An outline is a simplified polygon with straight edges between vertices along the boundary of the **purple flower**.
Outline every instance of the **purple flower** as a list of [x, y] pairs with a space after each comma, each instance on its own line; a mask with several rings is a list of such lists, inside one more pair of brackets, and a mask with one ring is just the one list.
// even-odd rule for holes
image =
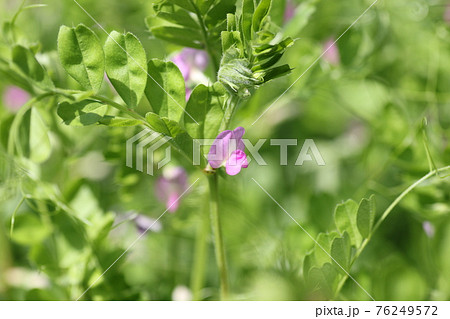
[[248, 164], [247, 157], [244, 151], [245, 147], [242, 137], [245, 132], [245, 128], [239, 127], [232, 131], [227, 130], [220, 133], [216, 138], [212, 145], [208, 155], [208, 161], [211, 167], [215, 169], [225, 166], [228, 175], [236, 175], [240, 172], [242, 168], [247, 168]]
[[6, 107], [12, 111], [17, 112], [20, 108], [20, 107], [27, 103], [30, 98], [30, 97], [29, 93], [18, 87], [14, 86], [8, 86], [5, 90], [3, 96], [3, 102]]
[[296, 7], [292, 0], [287, 0], [286, 3], [284, 14], [284, 22], [286, 23], [290, 21], [294, 16], [295, 15]]
[[433, 238], [435, 233], [435, 228], [431, 222], [427, 221], [424, 221], [422, 225], [424, 231], [429, 238]]
[[190, 67], [186, 61], [184, 59], [182, 55], [182, 53], [176, 55], [172, 60], [173, 63], [177, 65], [177, 66], [181, 72], [185, 81], [186, 81], [189, 79], [190, 73]]
[[340, 63], [340, 57], [339, 50], [333, 38], [331, 38], [325, 42], [323, 46], [323, 50], [324, 54], [323, 56], [324, 60], [333, 65], [336, 65]]
[[206, 68], [209, 62], [208, 56], [204, 50], [198, 50], [190, 48], [184, 48], [180, 53], [173, 57], [172, 62], [175, 63], [180, 70], [186, 82], [191, 78], [192, 71], [196, 70], [204, 71]]
[[186, 88], [186, 101], [188, 101], [192, 93], [192, 90], [190, 88]]
[[184, 192], [188, 189], [187, 180], [187, 174], [185, 170], [181, 167], [172, 167], [164, 170], [163, 175], [157, 179], [156, 185], [155, 192], [158, 199], [165, 204], [168, 211], [173, 213], [177, 210], [179, 206], [180, 198]]
[[137, 229], [140, 234], [142, 234], [148, 231], [158, 232], [162, 230], [162, 226], [160, 222], [152, 218], [140, 214], [135, 217], [134, 221]]

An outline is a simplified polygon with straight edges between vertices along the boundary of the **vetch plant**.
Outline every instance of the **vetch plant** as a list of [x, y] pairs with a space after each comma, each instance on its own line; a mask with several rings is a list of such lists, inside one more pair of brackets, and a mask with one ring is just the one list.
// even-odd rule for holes
[[[334, 19], [320, 18], [319, 1], [285, 2], [283, 6], [269, 0], [157, 0], [145, 8], [154, 12], [146, 19], [148, 39], [123, 30], [108, 32], [101, 26], [61, 26], [57, 37], [41, 46], [21, 32], [16, 20], [24, 10], [33, 8], [22, 3], [17, 13], [1, 28], [0, 59], [2, 99], [7, 111], [0, 110], [0, 196], [16, 202], [0, 205], [7, 212], [10, 242], [5, 245], [0, 224], [0, 249], [7, 257], [0, 261], [0, 294], [4, 270], [12, 255], [8, 248], [23, 245], [29, 258], [26, 263], [50, 278], [47, 290], [13, 292], [22, 299], [167, 299], [194, 300], [239, 298], [334, 299], [375, 298], [380, 292], [378, 275], [391, 260], [380, 260], [380, 265], [365, 260], [370, 243], [391, 247], [391, 237], [401, 238], [398, 251], [392, 258], [412, 260], [401, 244], [411, 239], [427, 248], [434, 240], [442, 256], [435, 262], [442, 268], [439, 277], [426, 272], [428, 265], [434, 271], [434, 261], [408, 271], [427, 275], [427, 299], [448, 299], [448, 229], [448, 185], [442, 182], [448, 172], [448, 101], [442, 81], [450, 57], [437, 42], [405, 57], [403, 43], [413, 43], [386, 35], [406, 32], [396, 4], [389, 12], [389, 3], [371, 16], [371, 21], [339, 37], [339, 49], [329, 31], [338, 36]], [[125, 166], [124, 141], [144, 130], [165, 140], [175, 152], [171, 164], [151, 177]], [[237, 182], [260, 149], [261, 176], [274, 183], [283, 197], [278, 203], [277, 194], [246, 192], [245, 198], [239, 198]], [[262, 127], [269, 136], [246, 148], [243, 123], [274, 98], [273, 117]], [[282, 220], [263, 199], [298, 209], [299, 227], [303, 221], [313, 236]], [[122, 265], [119, 260], [130, 249], [126, 242], [136, 242], [136, 231], [149, 242], [135, 250], [143, 264]], [[286, 91], [275, 86], [265, 92], [264, 84], [292, 73], [291, 64], [301, 71]], [[115, 212], [137, 212], [129, 217], [131, 237], [120, 236]], [[306, 140], [296, 158], [286, 151], [299, 140], [275, 138], [286, 133], [300, 134]], [[328, 76], [329, 67], [313, 69], [307, 60], [318, 61], [317, 56], [338, 67], [337, 78]], [[439, 29], [411, 29], [412, 38], [438, 34], [445, 39], [441, 12]], [[400, 207], [401, 226], [409, 215], [408, 231], [400, 230], [391, 213]], [[213, 244], [217, 269], [208, 269], [208, 242]], [[351, 280], [359, 286], [357, 296], [346, 291]], [[229, 265], [232, 279], [246, 284], [229, 288]], [[297, 50], [288, 50], [295, 42], [290, 36], [302, 38]], [[343, 195], [361, 199], [344, 201], [330, 210]], [[430, 61], [417, 71], [410, 67], [418, 61]], [[323, 158], [310, 133], [324, 145]], [[426, 117], [432, 121], [430, 139], [426, 133]], [[279, 160], [280, 165], [267, 165], [262, 158]], [[379, 232], [381, 224], [390, 221], [385, 233]], [[331, 3], [330, 12], [341, 8], [338, 2]], [[242, 247], [244, 257], [236, 255], [236, 247]], [[262, 145], [269, 140], [276, 152]], [[316, 165], [297, 167], [315, 159]], [[234, 119], [237, 113], [244, 118], [240, 124]], [[421, 283], [412, 275], [414, 288]], [[283, 30], [272, 21], [289, 26]], [[56, 52], [45, 49], [53, 43]], [[423, 86], [427, 92], [414, 92]], [[399, 29], [391, 33], [390, 24]], [[370, 254], [377, 262], [380, 255]], [[222, 216], [230, 218], [222, 225]], [[161, 258], [164, 267], [154, 261]], [[162, 212], [157, 219], [152, 212]]]
[[209, 164], [213, 169], [217, 169], [225, 165], [227, 175], [237, 175], [241, 170], [241, 168], [247, 168], [248, 164], [247, 157], [244, 151], [245, 147], [242, 137], [245, 131], [241, 126], [232, 131], [228, 130], [222, 132], [218, 135], [210, 149], [208, 156], [208, 160]]
[[[256, 7], [253, 0], [244, 0], [241, 7], [237, 12], [234, 0], [210, 1], [188, 1], [162, 0], [153, 5], [155, 17], [169, 24], [155, 27], [148, 23], [151, 33], [156, 37], [188, 48], [184, 50], [170, 61], [147, 59], [147, 54], [138, 38], [131, 33], [110, 32], [104, 44], [90, 28], [82, 24], [75, 27], [62, 26], [59, 31], [57, 43], [59, 59], [66, 73], [79, 84], [77, 88], [56, 87], [46, 70], [36, 58], [33, 49], [20, 45], [15, 45], [12, 50], [12, 61], [6, 61], [3, 69], [10, 74], [13, 81], [33, 94], [33, 98], [16, 117], [13, 130], [20, 124], [25, 112], [30, 112], [39, 121], [39, 114], [32, 106], [38, 101], [45, 99], [56, 99], [58, 103], [57, 113], [66, 125], [84, 126], [99, 125], [113, 127], [141, 126], [169, 138], [169, 143], [185, 159], [192, 159], [193, 139], [217, 138], [208, 155], [203, 154], [198, 168], [205, 172], [210, 186], [210, 203], [211, 221], [221, 282], [221, 299], [228, 299], [228, 278], [220, 219], [218, 172], [224, 166], [227, 174], [235, 175], [248, 165], [242, 139], [244, 130], [241, 126], [233, 131], [228, 130], [231, 121], [242, 100], [247, 98], [264, 83], [289, 73], [291, 69], [288, 65], [274, 66], [282, 57], [286, 49], [293, 44], [293, 39], [276, 40], [276, 30], [268, 15], [271, 5], [271, 0], [262, 0]], [[170, 212], [175, 212], [180, 205], [181, 197], [188, 187], [186, 171], [182, 168], [173, 168], [170, 173], [166, 170], [156, 183], [156, 194]], [[211, 85], [198, 84], [190, 93], [186, 81], [190, 80], [195, 68], [203, 71], [210, 60], [212, 65]], [[104, 73], [120, 99], [107, 97], [104, 87]], [[16, 144], [13, 136], [9, 144], [10, 155], [14, 155]], [[141, 113], [139, 106], [147, 103], [149, 111]], [[222, 154], [214, 154], [213, 149], [220, 150]], [[190, 97], [186, 103], [186, 91]]]

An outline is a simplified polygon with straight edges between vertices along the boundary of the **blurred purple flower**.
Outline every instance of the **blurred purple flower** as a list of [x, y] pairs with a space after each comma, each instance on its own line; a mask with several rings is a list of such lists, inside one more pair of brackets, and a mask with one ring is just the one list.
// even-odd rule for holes
[[20, 88], [16, 86], [7, 86], [3, 94], [3, 102], [6, 107], [12, 111], [17, 112], [20, 108], [20, 107], [27, 103], [30, 98], [30, 97], [29, 93]]
[[446, 23], [449, 24], [450, 24], [450, 4], [447, 4], [445, 9], [443, 18]]
[[424, 221], [422, 225], [424, 231], [429, 238], [433, 238], [435, 233], [435, 228], [431, 222], [427, 221]]
[[176, 64], [180, 70], [186, 82], [190, 79], [191, 72], [196, 69], [201, 70], [199, 71], [204, 71], [208, 65], [209, 61], [208, 55], [205, 51], [189, 48], [184, 48], [180, 53], [173, 57], [172, 62]]
[[159, 177], [156, 183], [155, 193], [157, 197], [161, 202], [165, 204], [168, 211], [173, 213], [178, 209], [181, 195], [188, 189], [187, 180], [187, 174], [185, 170], [181, 167], [172, 167], [164, 170], [163, 175]]
[[284, 22], [286, 23], [288, 22], [294, 17], [296, 9], [296, 5], [294, 4], [292, 0], [287, 0], [286, 2], [284, 14]]
[[173, 63], [177, 65], [177, 66], [181, 72], [185, 81], [186, 81], [189, 79], [190, 73], [190, 67], [186, 61], [184, 59], [182, 55], [182, 53], [176, 55], [172, 60]]
[[323, 46], [323, 53], [324, 51], [323, 59], [329, 63], [333, 65], [336, 65], [340, 63], [340, 55], [339, 50], [336, 44], [335, 43], [335, 39], [331, 38], [325, 42]]
[[188, 101], [192, 93], [192, 90], [190, 88], [186, 88], [186, 101]]
[[247, 157], [244, 151], [246, 149], [242, 138], [245, 132], [244, 127], [239, 127], [232, 131], [227, 130], [220, 133], [215, 140], [212, 145], [208, 155], [208, 161], [211, 167], [215, 169], [219, 168], [225, 165], [226, 171], [228, 175], [236, 175], [240, 172], [242, 168], [247, 168], [248, 164]]
[[134, 220], [137, 229], [140, 234], [142, 234], [148, 231], [158, 232], [162, 230], [162, 226], [160, 222], [159, 221], [144, 215], [139, 214]]

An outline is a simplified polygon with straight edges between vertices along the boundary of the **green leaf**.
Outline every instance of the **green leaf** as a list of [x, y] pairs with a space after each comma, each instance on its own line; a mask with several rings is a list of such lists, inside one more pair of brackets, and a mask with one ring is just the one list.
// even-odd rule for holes
[[171, 133], [167, 127], [166, 124], [161, 117], [160, 118], [157, 114], [150, 112], [146, 114], [146, 119], [147, 121], [155, 132], [161, 133], [167, 136], [171, 137]]
[[64, 239], [70, 246], [72, 248], [79, 250], [85, 249], [87, 242], [87, 236], [85, 228], [85, 224], [78, 218], [64, 211], [61, 211], [51, 216], [52, 223], [56, 226]]
[[150, 29], [151, 33], [156, 37], [161, 39], [175, 44], [181, 46], [185, 46], [198, 49], [204, 49], [203, 38], [201, 33], [199, 29], [185, 28], [169, 26], [157, 26]]
[[276, 55], [285, 52], [287, 48], [291, 47], [294, 43], [294, 40], [289, 37], [285, 39], [274, 45], [267, 44], [254, 48], [256, 60], [260, 62], [261, 61], [271, 58]]
[[20, 71], [24, 75], [34, 84], [42, 89], [54, 88], [53, 82], [50, 79], [46, 71], [42, 66], [36, 59], [32, 51], [31, 50], [19, 45], [15, 45], [12, 50], [12, 60], [14, 64]]
[[144, 123], [143, 122], [137, 119], [133, 119], [118, 117], [108, 115], [104, 115], [98, 122], [100, 124], [112, 127], [126, 127], [142, 125]]
[[363, 198], [359, 205], [357, 215], [357, 226], [359, 231], [363, 238], [367, 238], [370, 236], [372, 229], [375, 217], [376, 209], [375, 204], [375, 200], [374, 195], [371, 195], [369, 199]]
[[164, 2], [156, 3], [153, 7], [157, 17], [178, 25], [190, 28], [199, 28], [198, 24], [186, 10], [175, 6], [169, 2], [163, 1]]
[[332, 243], [331, 250], [331, 255], [333, 258], [335, 263], [337, 263], [342, 267], [338, 266], [340, 271], [342, 271], [341, 267], [348, 271], [349, 270], [351, 254], [351, 244], [349, 236], [347, 232], [344, 232], [343, 236], [334, 239]]
[[334, 295], [335, 290], [338, 284], [339, 274], [335, 268], [331, 263], [327, 263], [320, 267], [313, 267], [309, 272], [308, 277], [308, 281], [309, 285], [313, 286], [314, 288], [318, 286], [320, 289], [320, 295], [315, 295], [315, 299], [331, 299]]
[[255, 43], [259, 45], [263, 45], [270, 44], [271, 41], [275, 39], [276, 34], [266, 30], [262, 30], [257, 32], [256, 31], [256, 36]]
[[261, 1], [257, 7], [253, 16], [253, 22], [252, 20], [253, 26], [253, 30], [256, 32], [260, 30], [261, 30], [261, 26], [264, 19], [268, 14], [272, 3], [272, 0], [261, 0]]
[[311, 252], [304, 257], [303, 266], [303, 275], [306, 280], [307, 278], [307, 277], [311, 268], [313, 267], [314, 263], [314, 256], [312, 252]]
[[355, 246], [355, 247], [359, 247], [362, 240], [361, 236], [358, 230], [356, 219], [357, 212], [358, 208], [358, 204], [352, 200], [348, 200], [343, 203], [336, 206], [334, 217], [337, 228], [342, 235], [346, 230], [349, 235], [351, 240], [351, 244]]
[[204, 121], [206, 116], [207, 110], [209, 107], [209, 91], [207, 86], [201, 84], [196, 86], [192, 92], [189, 100], [186, 106], [186, 111], [184, 115], [184, 125], [188, 133], [194, 138], [199, 139], [203, 138]]
[[174, 4], [179, 6], [182, 8], [187, 10], [191, 12], [195, 12], [195, 8], [194, 8], [192, 0], [165, 0], [168, 2], [172, 4]]
[[78, 102], [74, 103], [63, 102], [58, 105], [57, 113], [64, 122], [65, 124], [75, 126], [84, 126], [96, 124], [103, 118], [106, 113], [107, 109], [107, 105], [92, 101], [88, 100]]
[[48, 134], [48, 129], [39, 112], [36, 108], [27, 111], [24, 116], [20, 126], [19, 141], [20, 141], [19, 148], [23, 153], [23, 155], [29, 158], [36, 163], [41, 163], [47, 160], [51, 153], [51, 146]]
[[274, 79], [280, 77], [284, 76], [290, 73], [292, 70], [288, 64], [286, 64], [281, 66], [272, 68], [266, 71], [263, 76], [264, 82], [265, 83]]
[[48, 134], [48, 129], [37, 109], [33, 108], [31, 109], [30, 136], [30, 157], [34, 162], [41, 163], [45, 161], [49, 158], [51, 151], [51, 147], [50, 140]]
[[252, 71], [257, 71], [266, 70], [271, 67], [279, 61], [283, 55], [283, 53], [280, 53], [273, 56], [273, 57], [268, 60], [266, 60], [263, 62], [257, 63], [252, 67]]
[[330, 254], [331, 256], [331, 246], [334, 238], [338, 236], [338, 232], [331, 232], [329, 233], [320, 233], [317, 237], [316, 241], [317, 241], [315, 246], [314, 249], [314, 257], [316, 264], [316, 265], [321, 266], [326, 263], [331, 261]]
[[213, 139], [216, 137], [224, 115], [224, 106], [227, 96], [226, 89], [219, 83], [215, 83], [211, 88], [201, 84], [195, 87], [186, 106], [186, 111], [184, 115], [184, 125], [188, 133], [194, 138], [201, 139], [205, 138], [209, 139]]
[[253, 0], [243, 0], [242, 5], [241, 28], [242, 34], [246, 42], [250, 42], [252, 38], [252, 23], [254, 11], [254, 4]]
[[[223, 23], [229, 13], [235, 13], [236, 9], [235, 4], [237, 0], [222, 0], [220, 1], [216, 1], [207, 13], [205, 18], [205, 22], [206, 26], [210, 28]], [[225, 22], [221, 27], [223, 31], [226, 26]]]
[[[176, 146], [179, 152], [185, 154], [185, 158], [193, 165], [194, 154], [193, 156], [194, 141], [190, 135], [186, 131], [180, 127], [178, 123], [164, 118], [164, 120], [172, 133], [175, 128], [177, 131], [173, 138], [173, 142]], [[205, 160], [203, 156], [200, 156], [200, 160], [199, 167], [205, 167]]]
[[18, 243], [22, 245], [28, 245], [30, 246], [35, 244], [41, 242], [50, 235], [52, 231], [48, 224], [42, 222], [39, 218], [34, 215], [30, 213], [22, 214], [16, 216], [15, 221], [14, 231], [12, 235], [13, 241]]
[[[175, 147], [177, 151], [184, 155], [192, 165], [193, 161], [193, 150], [194, 142], [192, 138], [185, 129], [182, 128], [179, 123], [171, 120], [167, 118], [162, 118], [154, 113], [150, 112], [146, 114], [146, 119], [149, 124], [154, 131], [162, 134], [166, 136], [171, 137], [170, 143]], [[202, 168], [205, 164], [205, 160], [202, 156], [200, 159], [201, 160], [200, 165]]]
[[229, 32], [236, 31], [237, 29], [236, 20], [236, 16], [233, 14], [227, 14], [227, 30], [225, 30]]
[[146, 96], [155, 112], [161, 117], [166, 117], [175, 121], [179, 121], [181, 117], [186, 104], [186, 92], [184, 79], [178, 67], [172, 62], [167, 62], [157, 59], [151, 59], [148, 64], [148, 70], [151, 77], [148, 81], [145, 91]]
[[85, 89], [90, 90], [99, 91], [103, 82], [105, 67], [105, 60], [102, 46], [95, 33], [85, 26], [81, 24], [74, 28], [70, 28], [66, 26], [61, 26], [58, 37], [58, 51], [60, 59], [62, 65], [69, 75], [75, 79]]
[[211, 7], [211, 5], [216, 1], [214, 0], [195, 0], [195, 3], [196, 5], [199, 9], [202, 14], [205, 14]]
[[111, 83], [124, 101], [129, 107], [134, 108], [139, 104], [145, 89], [147, 81], [147, 66], [146, 53], [139, 40], [132, 33], [122, 34], [112, 31], [105, 44], [106, 71]]
[[226, 52], [229, 49], [234, 46], [239, 51], [241, 59], [242, 58], [244, 57], [244, 49], [241, 38], [241, 35], [239, 31], [223, 31], [221, 34], [222, 48], [222, 52]]

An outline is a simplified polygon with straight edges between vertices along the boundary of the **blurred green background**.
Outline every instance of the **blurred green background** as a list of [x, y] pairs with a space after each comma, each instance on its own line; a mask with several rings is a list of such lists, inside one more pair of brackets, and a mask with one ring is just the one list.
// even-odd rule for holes
[[[321, 54], [327, 41], [337, 39], [373, 1], [354, 0], [338, 1], [326, 0], [280, 1], [271, 9], [272, 20], [281, 27], [279, 32], [297, 39], [283, 59], [294, 68], [291, 75], [265, 85], [239, 109], [233, 125], [246, 127], [246, 137], [255, 142], [261, 138], [297, 138], [302, 143], [290, 149], [287, 166], [279, 166], [279, 148], [265, 143], [260, 152], [268, 166], [252, 164], [237, 177], [221, 180], [221, 206], [232, 298], [238, 300], [307, 300], [318, 298], [302, 279], [302, 260], [315, 243], [252, 181], [254, 177], [296, 219], [313, 235], [333, 229], [333, 210], [337, 204], [349, 198], [359, 201], [362, 197], [375, 193], [378, 215], [407, 187], [429, 171], [428, 148], [436, 167], [450, 165], [450, 21], [446, 21], [447, 2], [443, 0], [381, 0], [358, 21], [337, 43], [338, 62], [322, 58], [297, 82], [298, 78]], [[72, 300], [78, 298], [139, 235], [132, 219], [135, 213], [156, 219], [165, 210], [154, 194], [155, 178], [125, 167], [125, 142], [138, 128], [66, 127], [56, 115], [55, 104], [41, 105], [44, 126], [48, 131], [52, 156], [43, 163], [17, 163], [6, 157], [0, 158], [0, 300]], [[351, 273], [377, 300], [450, 300], [450, 182], [436, 177], [416, 189], [404, 199], [383, 224], [353, 267]], [[206, 181], [198, 172], [190, 171], [189, 181], [202, 178], [182, 201], [180, 209], [174, 214], [166, 214], [159, 222], [162, 230], [149, 232], [88, 291], [84, 298], [91, 300], [178, 300], [191, 298], [196, 235], [205, 224]], [[87, 24], [104, 41], [107, 35], [72, 1], [41, 0], [45, 7], [28, 9], [18, 17], [19, 41], [27, 45], [39, 43], [40, 61], [48, 68], [57, 86], [66, 87], [75, 83], [62, 72], [55, 53], [59, 25]], [[182, 49], [152, 37], [145, 23], [146, 18], [152, 15], [152, 1], [134, 0], [89, 1], [79, 1], [106, 30], [130, 31], [137, 35], [146, 49], [148, 57], [166, 58]], [[218, 281], [212, 242], [208, 243], [202, 300], [218, 299]], [[300, 167], [294, 165], [304, 139], [314, 139], [326, 163], [324, 167], [308, 164]], [[6, 149], [9, 128], [16, 113], [2, 104], [0, 110], [0, 149]], [[349, 279], [339, 296], [338, 300], [367, 300], [368, 296]], [[0, 0], [0, 21], [11, 20], [21, 1]], [[264, 110], [294, 82], [293, 86], [256, 124], [252, 124]], [[286, 8], [296, 8], [291, 19], [284, 18]], [[0, 94], [11, 84], [0, 78]], [[11, 219], [16, 208], [14, 228], [10, 237]], [[7, 43], [0, 44], [0, 52], [4, 53]]]

